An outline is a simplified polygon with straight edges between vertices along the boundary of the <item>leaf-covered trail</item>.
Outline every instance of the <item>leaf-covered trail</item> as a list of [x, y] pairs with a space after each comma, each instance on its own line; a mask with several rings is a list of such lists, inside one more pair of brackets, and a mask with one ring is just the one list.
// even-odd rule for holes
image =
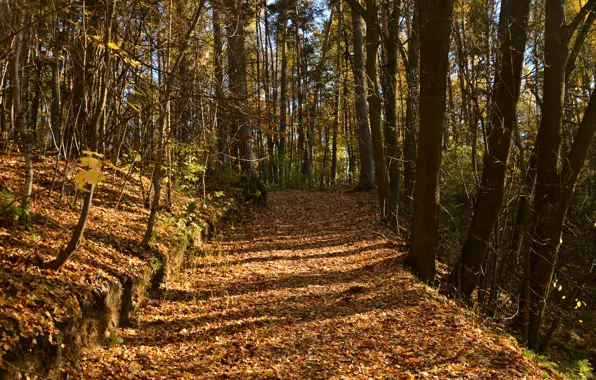
[[162, 298], [151, 300], [140, 317], [140, 327], [118, 330], [123, 343], [95, 350], [84, 357], [83, 366], [87, 377], [97, 378], [120, 377], [145, 378], [301, 378], [305, 379], [358, 378], [544, 378], [549, 376], [525, 359], [509, 338], [492, 334], [474, 324], [469, 316], [450, 301], [418, 282], [402, 265], [403, 253], [374, 230], [374, 202], [368, 195], [322, 192], [283, 191], [269, 193], [269, 209], [255, 211], [244, 218], [244, 222], [225, 231], [220, 241], [211, 243], [205, 256], [195, 258], [176, 283], [169, 283]]

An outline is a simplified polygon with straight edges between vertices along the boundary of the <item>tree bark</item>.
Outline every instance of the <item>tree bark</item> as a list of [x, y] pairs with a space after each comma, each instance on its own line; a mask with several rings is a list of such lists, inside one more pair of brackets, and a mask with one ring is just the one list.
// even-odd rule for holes
[[219, 160], [222, 168], [227, 168], [229, 164], [228, 136], [226, 123], [222, 110], [223, 98], [224, 94], [223, 87], [224, 72], [223, 67], [223, 42], [220, 18], [220, 5], [214, 2], [213, 9], [213, 25], [214, 47], [214, 70], [216, 105], [217, 145]]
[[[81, 70], [85, 83], [84, 88], [88, 88], [96, 91], [95, 108], [93, 108], [89, 101], [85, 102], [86, 97], [82, 96], [78, 119], [88, 136], [88, 147], [91, 152], [97, 152], [98, 146], [98, 136], [101, 123], [106, 121], [102, 116], [106, 107], [109, 84], [109, 79], [111, 55], [110, 49], [104, 49], [103, 56], [103, 70], [100, 75], [92, 70], [95, 60], [99, 61], [94, 47], [86, 41], [83, 49], [87, 49], [87, 65], [82, 61], [82, 53], [76, 61], [79, 67], [74, 70]], [[83, 236], [90, 213], [95, 186], [89, 183], [86, 188], [85, 196], [78, 223], [66, 248], [52, 261], [45, 266], [49, 269], [58, 270], [70, 257], [78, 247]], [[106, 22], [104, 36], [104, 45], [111, 41], [112, 31], [112, 22], [116, 7], [114, 3], [107, 3], [104, 15]], [[101, 7], [96, 1], [88, 2], [91, 13], [91, 19], [90, 24], [92, 28], [99, 28]], [[87, 9], [83, 9], [83, 16]], [[92, 32], [99, 33], [98, 29]]]
[[330, 181], [331, 186], [336, 184], [337, 170], [337, 143], [340, 118], [340, 110], [341, 94], [340, 90], [342, 82], [342, 76], [340, 75], [342, 71], [342, 62], [341, 58], [342, 54], [341, 44], [342, 36], [342, 3], [339, 1], [337, 5], [338, 9], [338, 16], [336, 46], [336, 65], [335, 69], [337, 76], [335, 85], [334, 104], [334, 118], [332, 136], [331, 168]]
[[372, 150], [372, 142], [367, 113], [366, 92], [364, 78], [364, 63], [363, 46], [362, 23], [362, 17], [356, 10], [352, 9], [353, 42], [354, 54], [354, 74], [356, 101], [356, 118], [358, 126], [358, 145], [360, 156], [359, 188], [366, 189], [370, 189], [374, 184], [375, 177], [374, 172], [374, 162]]
[[386, 59], [384, 67], [385, 73], [384, 80], [385, 114], [384, 132], [387, 149], [387, 155], [389, 180], [387, 196], [387, 217], [389, 224], [393, 227], [397, 228], [398, 224], [398, 217], [400, 198], [401, 176], [399, 159], [400, 155], [397, 137], [397, 83], [398, 63], [399, 41], [399, 23], [401, 15], [401, 0], [393, 0], [391, 6], [385, 3], [383, 10], [386, 21], [385, 35], [383, 37], [383, 42]]
[[561, 141], [561, 126], [565, 88], [565, 73], [569, 55], [569, 43], [576, 29], [596, 3], [596, 0], [589, 0], [570, 24], [565, 24], [565, 0], [547, 0], [545, 11], [545, 54], [544, 85], [542, 117], [536, 143], [537, 157], [536, 186], [534, 202], [533, 229], [533, 237], [529, 255], [530, 272], [529, 277], [530, 296], [529, 300], [528, 343], [531, 348], [537, 347], [552, 276], [562, 240], [562, 229], [569, 201], [574, 189], [578, 174], [583, 164], [594, 133], [594, 119], [596, 111], [593, 96], [575, 138], [574, 143], [562, 173], [559, 175], [559, 165]]
[[380, 212], [382, 216], [386, 216], [387, 210], [388, 176], [386, 167], [385, 156], [384, 137], [383, 133], [381, 116], [382, 112], [382, 106], [378, 83], [378, 49], [379, 45], [380, 29], [377, 0], [367, 0], [366, 22], [366, 64], [367, 88], [367, 97], [369, 112], [369, 118], [374, 159], [375, 174]]
[[190, 25], [180, 43], [179, 53], [173, 64], [170, 64], [171, 60], [169, 56], [166, 60], [168, 63], [163, 83], [160, 106], [160, 113], [157, 150], [152, 178], [153, 180], [154, 191], [150, 214], [146, 229], [141, 244], [142, 247], [148, 247], [153, 235], [153, 232], [157, 219], [161, 194], [161, 175], [163, 159], [165, 152], [167, 135], [169, 131], [171, 106], [170, 92], [172, 81], [176, 77], [172, 74], [176, 72], [186, 53], [188, 46], [188, 41], [198, 22], [204, 5], [204, 0], [202, 0], [195, 11]]
[[477, 285], [483, 271], [482, 267], [503, 200], [506, 173], [511, 143], [511, 138], [517, 119], [517, 105], [520, 89], [525, 46], [527, 39], [527, 28], [531, 0], [507, 0], [502, 3], [499, 28], [500, 54], [498, 58], [488, 125], [487, 127], [488, 143], [481, 183], [472, 221], [462, 250], [460, 268], [455, 268], [451, 276], [452, 284], [457, 284], [459, 270], [459, 289], [465, 300], [470, 296]]
[[280, 88], [280, 108], [279, 131], [278, 161], [279, 163], [279, 183], [282, 188], [285, 184], [286, 171], [286, 144], [287, 122], [287, 61], [288, 63], [287, 54], [287, 7], [285, 3], [281, 1], [282, 8], [279, 21], [280, 23], [279, 27], [281, 31], [280, 41], [278, 41], [278, 45], [281, 50]]
[[416, 182], [414, 192], [414, 213], [411, 236], [411, 245], [408, 257], [408, 261], [414, 272], [421, 280], [429, 283], [434, 280], [435, 270], [435, 248], [438, 232], [438, 212], [440, 200], [439, 176], [441, 160], [441, 142], [445, 115], [446, 97], [446, 79], [448, 68], [448, 58], [453, 4], [453, 0], [418, 0], [418, 7], [420, 26], [420, 115], [420, 126], [418, 148], [418, 155], [416, 163]]
[[408, 87], [405, 122], [404, 145], [404, 175], [405, 189], [404, 193], [406, 197], [412, 198], [415, 181], [416, 144], [419, 121], [418, 107], [419, 95], [419, 20], [417, 8], [415, 1], [414, 2], [413, 17], [411, 25], [408, 44], [406, 68], [406, 79]]
[[25, 117], [21, 102], [21, 92], [20, 61], [23, 36], [23, 28], [25, 17], [25, 12], [22, 8], [17, 10], [17, 21], [15, 27], [17, 31], [13, 43], [13, 56], [11, 62], [11, 83], [13, 119], [17, 133], [21, 133], [21, 148], [24, 154], [25, 170], [25, 174], [22, 207], [23, 213], [27, 219], [29, 215], [29, 206], [31, 199], [33, 176], [32, 151], [32, 144], [29, 127]]

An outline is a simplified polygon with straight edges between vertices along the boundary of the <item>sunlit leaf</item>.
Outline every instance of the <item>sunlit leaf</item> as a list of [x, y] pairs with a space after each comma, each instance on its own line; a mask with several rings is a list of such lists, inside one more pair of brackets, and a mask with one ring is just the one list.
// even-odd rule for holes
[[81, 153], [88, 156], [94, 156], [102, 158], [103, 156], [103, 154], [99, 154], [101, 153], [85, 150], [84, 149]]
[[84, 157], [82, 158], [81, 158], [80, 162], [82, 166], [86, 166], [91, 169], [99, 170], [101, 167], [101, 163], [98, 159], [91, 157]]
[[85, 185], [89, 184], [95, 186], [101, 181], [105, 180], [105, 177], [101, 171], [97, 169], [90, 169], [88, 170], [82, 170], [77, 173], [74, 179], [76, 184], [79, 189], [84, 189]]

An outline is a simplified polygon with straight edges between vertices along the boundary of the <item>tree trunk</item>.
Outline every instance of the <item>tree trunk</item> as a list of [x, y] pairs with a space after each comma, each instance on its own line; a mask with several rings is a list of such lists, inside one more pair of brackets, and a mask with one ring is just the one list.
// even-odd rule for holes
[[483, 270], [482, 266], [491, 240], [492, 233], [500, 211], [505, 187], [505, 177], [509, 156], [512, 133], [517, 120], [517, 104], [519, 96], [530, 6], [530, 0], [508, 0], [502, 4], [501, 9], [499, 33], [500, 47], [493, 93], [491, 97], [492, 102], [487, 130], [488, 144], [480, 189], [471, 225], [462, 250], [461, 265], [452, 272], [452, 283], [456, 284], [459, 269], [459, 287], [463, 298], [468, 299], [477, 285]]
[[340, 103], [341, 101], [340, 96], [341, 92], [340, 91], [342, 79], [341, 73], [342, 71], [341, 61], [342, 51], [341, 47], [342, 33], [342, 2], [337, 2], [338, 12], [337, 36], [336, 43], [336, 65], [335, 70], [337, 74], [334, 98], [334, 118], [332, 136], [332, 149], [330, 182], [331, 186], [336, 184], [337, 170], [337, 142], [340, 119]]
[[281, 31], [281, 37], [278, 44], [281, 51], [280, 89], [280, 108], [279, 131], [278, 161], [279, 169], [279, 183], [282, 188], [285, 184], [286, 154], [286, 143], [287, 121], [287, 60], [287, 14], [287, 6], [282, 2], [282, 8], [279, 21], [280, 23], [279, 27]]
[[372, 150], [372, 143], [371, 134], [368, 122], [366, 99], [366, 92], [364, 78], [364, 62], [363, 47], [362, 24], [362, 16], [354, 9], [352, 9], [353, 40], [354, 54], [354, 74], [356, 101], [356, 118], [358, 126], [358, 145], [360, 156], [360, 170], [358, 187], [364, 189], [370, 189], [374, 184], [374, 162]]
[[250, 122], [248, 118], [248, 104], [246, 74], [245, 29], [245, 5], [243, 0], [236, 0], [234, 12], [235, 30], [234, 35], [228, 38], [229, 54], [233, 55], [230, 82], [231, 92], [237, 94], [238, 100], [238, 107], [239, 113], [235, 114], [236, 120], [240, 134], [240, 143], [239, 145], [241, 174], [249, 178], [255, 177], [256, 175], [252, 152], [252, 130]]
[[160, 107], [159, 129], [158, 131], [157, 152], [152, 175], [153, 193], [153, 197], [151, 204], [150, 214], [147, 225], [141, 244], [142, 247], [147, 248], [152, 238], [153, 233], [157, 220], [161, 196], [161, 172], [164, 154], [165, 146], [166, 131], [168, 127], [167, 123], [169, 119], [170, 105], [168, 92], [167, 89], [164, 93]]
[[401, 177], [399, 156], [400, 156], [397, 137], [397, 84], [398, 62], [399, 40], [399, 28], [401, 0], [394, 0], [391, 7], [386, 4], [383, 8], [386, 21], [385, 34], [383, 39], [386, 58], [385, 67], [384, 91], [385, 103], [385, 116], [384, 131], [387, 149], [389, 179], [387, 205], [387, 217], [390, 225], [397, 228], [400, 197]]
[[222, 168], [227, 168], [229, 165], [229, 155], [228, 144], [227, 127], [222, 112], [223, 97], [224, 75], [222, 57], [223, 59], [223, 43], [220, 16], [219, 4], [214, 3], [213, 8], [213, 25], [214, 47], [214, 70], [216, 111], [217, 141], [218, 157], [220, 157], [220, 163]]
[[446, 79], [448, 68], [448, 58], [453, 4], [453, 0], [418, 0], [418, 7], [420, 26], [420, 74], [420, 125], [418, 149], [418, 155], [416, 163], [416, 180], [414, 192], [414, 213], [411, 236], [411, 244], [408, 261], [416, 275], [425, 282], [433, 282], [435, 273], [435, 248], [438, 232], [438, 213], [440, 198], [439, 176], [441, 160], [441, 141], [444, 124], [446, 100]]
[[565, 24], [565, 0], [547, 0], [545, 11], [545, 54], [544, 85], [542, 117], [536, 143], [537, 156], [536, 189], [534, 201], [533, 236], [529, 257], [530, 270], [529, 277], [530, 292], [529, 307], [528, 345], [532, 348], [537, 347], [552, 276], [561, 242], [562, 230], [569, 201], [574, 189], [578, 174], [578, 169], [582, 167], [596, 127], [594, 119], [596, 113], [593, 95], [575, 139], [574, 143], [562, 173], [559, 175], [559, 166], [561, 139], [561, 124], [563, 113], [563, 102], [565, 91], [565, 72], [569, 54], [569, 43], [576, 29], [596, 3], [595, 0], [588, 1], [570, 24]]
[[163, 91], [161, 92], [160, 113], [157, 151], [152, 178], [153, 180], [154, 191], [150, 214], [146, 229], [141, 244], [142, 247], [148, 247], [153, 235], [153, 231], [157, 220], [161, 193], [161, 175], [163, 159], [165, 154], [166, 146], [166, 140], [168, 136], [170, 124], [171, 101], [170, 94], [171, 84], [175, 76], [171, 74], [176, 72], [185, 55], [190, 37], [198, 22], [204, 5], [204, 0], [202, 0], [195, 11], [190, 25], [180, 43], [179, 53], [173, 64], [170, 64], [171, 61], [168, 50], [167, 66], [163, 81]]
[[388, 175], [386, 169], [384, 139], [381, 120], [382, 108], [381, 100], [378, 83], [378, 49], [379, 45], [380, 29], [377, 0], [367, 0], [366, 23], [366, 61], [367, 91], [367, 96], [369, 112], [369, 117], [375, 168], [375, 175], [377, 186], [378, 198], [381, 215], [385, 216], [387, 212]]
[[13, 119], [15, 122], [15, 128], [17, 133], [21, 133], [21, 148], [24, 153], [25, 171], [25, 176], [22, 207], [24, 216], [28, 219], [29, 211], [29, 206], [31, 199], [33, 176], [32, 151], [32, 144], [29, 127], [24, 114], [21, 103], [21, 94], [20, 65], [21, 49], [23, 37], [23, 28], [25, 16], [24, 8], [18, 11], [18, 19], [15, 28], [17, 32], [14, 38], [13, 47], [13, 56], [11, 62], [11, 83]]
[[415, 181], [416, 143], [419, 120], [418, 108], [419, 84], [419, 20], [417, 8], [414, 0], [413, 19], [411, 24], [410, 33], [408, 44], [406, 68], [406, 77], [408, 88], [406, 109], [404, 141], [404, 169], [405, 197], [412, 198]]
[[[98, 136], [101, 122], [106, 120], [102, 116], [106, 107], [109, 84], [109, 79], [111, 55], [110, 49], [104, 49], [103, 56], [103, 69], [100, 76], [93, 68], [99, 63], [99, 58], [95, 52], [96, 48], [86, 41], [83, 49], [87, 49], [87, 65], [81, 60], [83, 53], [75, 62], [80, 66], [74, 70], [80, 70], [86, 83], [84, 87], [96, 90], [95, 110], [91, 105], [89, 100], [85, 102], [86, 97], [82, 96], [78, 119], [88, 136], [88, 147], [91, 152], [97, 152], [98, 146]], [[77, 225], [66, 248], [59, 254], [57, 258], [46, 265], [47, 268], [57, 270], [64, 264], [78, 247], [83, 236], [89, 216], [95, 186], [91, 184], [86, 187], [84, 202]], [[112, 29], [112, 22], [116, 7], [114, 3], [107, 3], [104, 15], [106, 21], [104, 36], [104, 43], [106, 44], [111, 41]], [[90, 2], [89, 7], [91, 11], [90, 28], [96, 28], [92, 32], [99, 34], [99, 23], [101, 12], [100, 5], [95, 2]], [[83, 15], [87, 10], [83, 8]]]

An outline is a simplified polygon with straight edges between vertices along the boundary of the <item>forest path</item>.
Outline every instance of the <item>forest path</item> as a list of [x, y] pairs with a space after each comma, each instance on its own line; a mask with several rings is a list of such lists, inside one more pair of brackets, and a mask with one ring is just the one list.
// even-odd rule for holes
[[176, 282], [168, 284], [162, 298], [151, 300], [140, 317], [140, 327], [121, 329], [117, 334], [124, 342], [88, 353], [82, 361], [87, 378], [170, 378], [174, 379], [215, 378], [295, 378], [306, 379], [349, 378], [441, 378], [548, 378], [521, 354], [509, 338], [492, 334], [474, 323], [466, 313], [433, 290], [417, 282], [400, 262], [403, 257], [396, 245], [383, 238], [375, 229], [374, 199], [370, 195], [332, 192], [281, 191], [270, 193], [268, 209], [251, 211], [241, 223], [226, 230], [220, 240], [209, 243], [206, 255], [195, 258]]

